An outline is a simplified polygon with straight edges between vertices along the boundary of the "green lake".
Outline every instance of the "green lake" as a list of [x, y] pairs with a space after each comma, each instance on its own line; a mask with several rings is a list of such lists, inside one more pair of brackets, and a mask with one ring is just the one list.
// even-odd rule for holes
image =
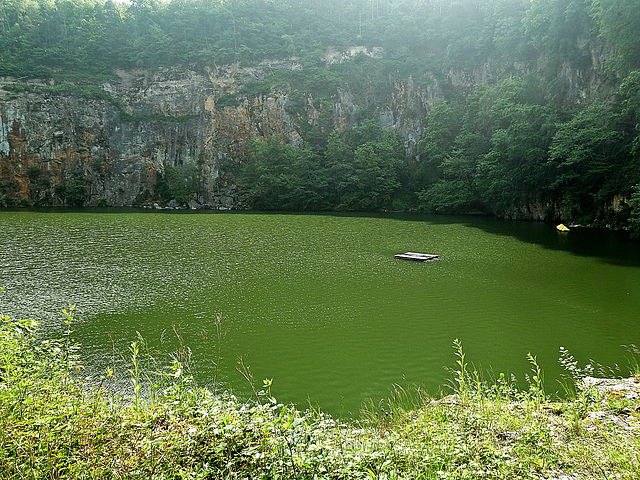
[[[129, 210], [79, 211], [23, 211], [0, 211], [0, 284], [6, 285], [0, 309], [13, 317], [30, 317], [41, 321], [44, 334], [59, 336], [63, 330], [61, 309], [75, 303], [77, 312], [73, 338], [80, 342], [87, 373], [97, 379], [114, 361], [119, 364], [124, 385], [127, 348], [139, 332], [153, 348], [175, 349], [174, 324], [192, 351], [193, 372], [200, 384], [212, 385], [217, 355], [216, 314], [223, 315], [225, 335], [221, 347], [219, 383], [241, 397], [249, 397], [249, 385], [236, 370], [238, 356], [242, 356], [260, 387], [264, 378], [273, 378], [272, 392], [281, 402], [294, 402], [301, 410], [312, 405], [334, 415], [357, 416], [363, 401], [387, 396], [393, 385], [421, 384], [432, 394], [445, 384], [455, 363], [453, 339], [462, 341], [468, 360], [488, 371], [511, 373], [522, 381], [529, 368], [527, 353], [535, 354], [545, 372], [547, 392], [560, 391], [559, 349], [563, 345], [583, 364], [589, 360], [628, 371], [628, 352], [621, 345], [640, 344], [640, 243], [629, 240], [627, 234], [576, 228], [561, 234], [552, 225], [485, 218], [390, 214], [377, 215], [180, 212]], [[394, 254], [408, 251], [438, 254], [441, 259], [428, 263], [394, 260]]]

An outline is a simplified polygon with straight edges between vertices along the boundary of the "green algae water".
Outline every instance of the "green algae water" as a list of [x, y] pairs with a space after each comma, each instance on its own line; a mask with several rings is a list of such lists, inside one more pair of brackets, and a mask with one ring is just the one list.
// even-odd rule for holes
[[[557, 381], [562, 372], [558, 362], [560, 346], [567, 348], [582, 364], [589, 360], [628, 371], [628, 353], [621, 345], [640, 344], [640, 245], [623, 234], [582, 229], [560, 234], [552, 225], [469, 217], [451, 217], [398, 214], [361, 215], [164, 212], [106, 210], [102, 212], [80, 211], [1, 211], [0, 283], [6, 286], [0, 309], [7, 315], [40, 319], [45, 334], [61, 335], [64, 306], [77, 305], [73, 338], [82, 344], [81, 351], [88, 373], [96, 378], [116, 362], [124, 372], [129, 345], [140, 332], [152, 349], [175, 349], [175, 329], [192, 352], [193, 373], [200, 384], [212, 385], [217, 358], [216, 315], [224, 319], [218, 382], [241, 397], [248, 397], [251, 389], [236, 369], [239, 356], [249, 366], [259, 388], [265, 378], [273, 379], [272, 392], [281, 402], [294, 402], [301, 410], [311, 405], [334, 415], [357, 416], [364, 400], [386, 397], [393, 385], [421, 384], [432, 394], [446, 384], [455, 361], [453, 340], [461, 340], [469, 361], [488, 371], [509, 373], [521, 379], [530, 371], [526, 356], [530, 351], [545, 370], [547, 392], [562, 390]], [[428, 263], [394, 260], [394, 254], [408, 251], [438, 254], [441, 259]]]

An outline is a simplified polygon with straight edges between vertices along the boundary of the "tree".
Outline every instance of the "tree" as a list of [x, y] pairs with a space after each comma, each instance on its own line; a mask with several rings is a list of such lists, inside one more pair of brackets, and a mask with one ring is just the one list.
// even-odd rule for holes
[[631, 197], [630, 202], [632, 206], [632, 211], [630, 216], [629, 225], [632, 237], [636, 238], [640, 237], [640, 184], [636, 184], [633, 190], [633, 193]]
[[242, 170], [243, 183], [250, 193], [250, 201], [255, 208], [270, 210], [276, 209], [293, 210], [310, 210], [326, 208], [325, 195], [327, 181], [317, 158], [309, 148], [304, 146], [297, 149], [289, 145], [284, 145], [276, 136], [264, 141], [254, 141], [251, 146], [250, 159]]
[[381, 140], [367, 142], [357, 147], [354, 153], [353, 168], [345, 182], [345, 192], [342, 196], [342, 201], [336, 208], [344, 210], [356, 210], [373, 211], [387, 208], [391, 208], [393, 194], [398, 190], [401, 185], [399, 181], [399, 171], [403, 165], [404, 154], [401, 150], [401, 144], [393, 134], [386, 134]]
[[521, 80], [508, 80], [486, 90], [479, 99], [480, 111], [479, 115], [486, 117], [484, 121], [490, 141], [490, 150], [479, 159], [475, 184], [482, 200], [493, 206], [497, 212], [506, 213], [514, 208], [531, 201], [544, 192], [540, 190], [544, 184], [544, 167], [547, 160], [548, 150], [555, 128], [555, 113], [551, 107], [543, 103], [537, 83], [528, 78]]
[[600, 34], [615, 50], [616, 55], [611, 60], [613, 67], [622, 76], [634, 69], [640, 68], [640, 39], [637, 34], [640, 29], [640, 9], [638, 3], [632, 0], [592, 0], [593, 6], [593, 15], [597, 23]]
[[443, 102], [433, 108], [427, 118], [427, 125], [423, 131], [419, 144], [420, 159], [412, 183], [412, 189], [426, 188], [437, 181], [441, 175], [441, 166], [452, 153], [456, 138], [462, 128], [463, 112], [462, 106], [455, 103]]
[[325, 163], [327, 171], [327, 180], [328, 200], [333, 206], [343, 204], [343, 196], [352, 180], [351, 177], [355, 175], [353, 163], [354, 153], [350, 146], [345, 143], [340, 135], [335, 130], [328, 136], [327, 147], [324, 153]]
[[555, 77], [561, 64], [566, 63], [578, 67], [590, 66], [590, 55], [587, 49], [581, 48], [579, 39], [588, 37], [591, 32], [593, 25], [590, 15], [590, 0], [532, 0], [531, 5], [525, 16], [524, 21], [527, 36], [539, 52], [543, 54], [547, 62], [549, 75]]
[[640, 70], [636, 70], [629, 73], [622, 82], [619, 89], [617, 101], [618, 105], [617, 107], [621, 115], [620, 119], [624, 129], [624, 133], [632, 138], [632, 146], [630, 156], [633, 166], [640, 164]]
[[503, 212], [522, 203], [527, 203], [536, 195], [541, 182], [542, 170], [546, 162], [548, 146], [551, 136], [549, 131], [552, 127], [549, 121], [549, 111], [540, 105], [524, 105], [514, 104], [504, 108], [502, 114], [508, 114], [511, 118], [508, 126], [497, 129], [491, 137], [491, 149], [480, 161], [478, 167], [477, 186], [483, 200], [494, 205]]
[[602, 205], [620, 190], [620, 180], [626, 158], [626, 150], [621, 132], [617, 124], [617, 115], [601, 103], [597, 102], [573, 116], [569, 121], [559, 125], [549, 151], [549, 162], [551, 183], [550, 187], [562, 198], [570, 214], [575, 217], [585, 212], [597, 210], [597, 204]]
[[423, 189], [417, 193], [419, 210], [434, 213], [451, 214], [484, 212], [485, 208], [480, 200], [475, 183], [478, 159], [482, 158], [490, 149], [490, 144], [488, 139], [482, 135], [469, 131], [465, 128], [456, 138], [451, 152], [439, 166], [439, 179], [432, 186]]
[[155, 194], [162, 201], [167, 202], [174, 200], [182, 204], [185, 204], [200, 192], [198, 170], [195, 163], [187, 163], [181, 166], [166, 165], [164, 173], [159, 173], [156, 181]]

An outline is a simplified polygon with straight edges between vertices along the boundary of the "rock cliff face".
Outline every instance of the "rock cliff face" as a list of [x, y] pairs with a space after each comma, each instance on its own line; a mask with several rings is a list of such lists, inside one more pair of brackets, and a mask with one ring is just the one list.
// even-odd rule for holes
[[[241, 161], [247, 140], [277, 135], [295, 144], [297, 134], [284, 108], [286, 98], [266, 96], [244, 100], [236, 107], [215, 108], [216, 99], [237, 89], [245, 82], [261, 72], [256, 69], [241, 69], [236, 65], [202, 75], [192, 71], [118, 72], [119, 81], [107, 83], [101, 86], [115, 101], [89, 99], [77, 94], [51, 92], [47, 85], [33, 82], [29, 91], [6, 95], [0, 105], [0, 178], [5, 194], [24, 204], [66, 204], [78, 183], [85, 186], [85, 199], [71, 198], [87, 205], [127, 205], [144, 203], [153, 200], [159, 175], [164, 175], [168, 167], [181, 168], [187, 165], [196, 166], [201, 194], [192, 204], [231, 205], [231, 200], [220, 191], [222, 182], [218, 181], [221, 166], [230, 161]], [[1, 86], [14, 83], [11, 79], [4, 79]]]
[[[0, 91], [0, 201], [6, 205], [152, 205], [159, 200], [158, 183], [171, 169], [197, 171], [198, 193], [183, 201], [192, 207], [243, 208], [242, 197], [233, 184], [233, 176], [221, 174], [225, 167], [241, 164], [249, 141], [277, 136], [295, 146], [301, 143], [300, 122], [315, 125], [329, 116], [331, 127], [341, 131], [355, 126], [355, 118], [361, 109], [348, 85], [338, 88], [329, 107], [315, 103], [312, 92], [306, 92], [302, 113], [293, 117], [287, 110], [290, 91], [272, 91], [257, 95], [241, 95], [242, 87], [252, 81], [260, 80], [280, 69], [298, 70], [302, 67], [293, 60], [265, 62], [253, 67], [244, 67], [237, 64], [207, 68], [202, 71], [167, 69], [156, 71], [118, 71], [116, 79], [99, 86], [109, 99], [52, 88], [52, 83], [29, 81], [26, 89], [23, 82], [9, 78], [0, 79], [0, 87], [9, 86], [9, 91]], [[383, 128], [400, 132], [405, 137], [408, 154], [415, 155], [425, 116], [441, 94], [436, 80], [431, 86], [419, 88], [409, 79], [395, 84], [390, 95], [381, 101], [376, 115]], [[327, 65], [352, 60], [357, 54], [380, 59], [383, 50], [355, 47], [344, 52], [328, 49], [324, 59]]]
[[[301, 142], [300, 120], [316, 126], [321, 118], [330, 118], [331, 127], [341, 131], [353, 127], [362, 108], [348, 85], [340, 86], [332, 97], [332, 106], [317, 107], [312, 92], [307, 92], [302, 114], [291, 115], [287, 110], [290, 92], [285, 89], [254, 95], [242, 94], [242, 87], [251, 81], [260, 80], [280, 69], [301, 70], [301, 65], [292, 60], [265, 62], [253, 67], [244, 67], [237, 64], [195, 70], [118, 71], [115, 79], [100, 85], [103, 95], [86, 95], [82, 89], [56, 89], [51, 82], [29, 81], [27, 85], [12, 78], [0, 78], [0, 87], [8, 86], [8, 90], [0, 90], [0, 203], [7, 205], [152, 205], [161, 199], [159, 184], [171, 171], [184, 173], [178, 181], [189, 181], [185, 172], [194, 172], [198, 193], [181, 200], [192, 207], [243, 208], [242, 195], [233, 184], [232, 167], [243, 162], [247, 145], [251, 139], [264, 139], [275, 135], [295, 146]], [[396, 82], [386, 98], [378, 99], [375, 116], [385, 130], [395, 130], [404, 137], [408, 156], [415, 156], [425, 117], [442, 96], [442, 81], [452, 88], [468, 88], [494, 77], [492, 66], [486, 65], [474, 72], [451, 71], [440, 80], [432, 76], [421, 79], [418, 87], [412, 78]], [[368, 50], [359, 46], [346, 52], [328, 51], [324, 59], [327, 64], [346, 61], [363, 54], [375, 59], [383, 55], [381, 49]], [[567, 79], [579, 83], [579, 73], [567, 71]]]

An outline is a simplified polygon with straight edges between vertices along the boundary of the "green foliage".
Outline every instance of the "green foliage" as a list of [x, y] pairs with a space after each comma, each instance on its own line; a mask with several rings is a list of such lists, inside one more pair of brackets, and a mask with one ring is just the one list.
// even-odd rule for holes
[[25, 84], [8, 84], [1, 87], [6, 91], [16, 93], [32, 92], [35, 90], [32, 86]]
[[239, 93], [246, 96], [251, 97], [258, 97], [268, 95], [271, 93], [272, 88], [273, 84], [271, 79], [267, 80], [262, 80], [250, 82], [245, 84], [241, 89]]
[[368, 143], [375, 143], [383, 134], [381, 125], [371, 120], [365, 120], [362, 125], [356, 127], [348, 132], [347, 139], [348, 143], [354, 148], [358, 148]]
[[416, 194], [418, 209], [438, 213], [472, 213], [488, 211], [501, 215], [526, 217], [529, 205], [544, 203], [554, 206], [545, 213], [547, 220], [559, 220], [554, 212], [561, 209], [564, 221], [625, 226], [632, 207], [612, 208], [616, 196], [630, 197], [631, 188], [640, 181], [638, 170], [639, 136], [637, 110], [640, 103], [638, 72], [630, 72], [621, 85], [615, 102], [607, 104], [596, 101], [579, 110], [568, 112], [546, 96], [540, 83], [532, 77], [504, 81], [494, 86], [479, 87], [460, 104], [444, 103], [434, 108], [428, 117], [420, 144], [420, 161], [413, 173], [411, 186]]
[[594, 199], [600, 205], [620, 191], [620, 175], [627, 162], [622, 133], [618, 127], [616, 115], [601, 104], [595, 102], [585, 110], [578, 112], [568, 121], [559, 126], [549, 151], [549, 167], [553, 169], [549, 174], [551, 178], [551, 188], [556, 189], [563, 198], [574, 219], [579, 217], [582, 212], [595, 211]]
[[326, 180], [323, 175], [322, 166], [308, 146], [296, 149], [289, 145], [282, 144], [277, 138], [273, 137], [263, 142], [253, 142], [250, 156], [250, 160], [244, 168], [242, 174], [245, 186], [250, 190], [250, 201], [255, 208], [262, 209], [307, 210], [316, 210], [325, 208], [322, 196]]
[[634, 1], [602, 0], [593, 0], [593, 15], [596, 21], [600, 33], [615, 50], [616, 54], [612, 59], [612, 65], [615, 70], [623, 75], [632, 70], [640, 68], [640, 41], [636, 33], [640, 27], [640, 11]]
[[[461, 131], [463, 110], [462, 105], [445, 102], [434, 107], [427, 118], [427, 125], [423, 132], [419, 145], [420, 159], [411, 179], [412, 189], [417, 190], [418, 210], [436, 213], [453, 213], [464, 212], [473, 201], [473, 194], [470, 186], [465, 178], [469, 173], [458, 160], [459, 152], [455, 150], [456, 140]], [[452, 168], [453, 164], [460, 164]], [[445, 169], [452, 174], [445, 173]]]
[[[22, 478], [241, 478], [324, 478], [328, 479], [393, 478], [509, 479], [583, 475], [592, 478], [635, 478], [639, 472], [640, 435], [634, 430], [618, 426], [622, 421], [636, 423], [637, 401], [616, 399], [581, 390], [577, 396], [551, 403], [544, 393], [542, 372], [534, 357], [529, 355], [533, 374], [527, 390], [521, 390], [504, 373], [493, 381], [485, 381], [477, 369], [471, 367], [459, 341], [455, 341], [454, 395], [433, 399], [418, 387], [394, 385], [390, 397], [366, 404], [362, 421], [336, 420], [318, 411], [301, 412], [290, 405], [279, 404], [272, 394], [273, 379], [264, 379], [254, 401], [243, 402], [226, 392], [217, 395], [194, 385], [188, 372], [189, 351], [180, 338], [177, 351], [168, 356], [150, 350], [140, 335], [131, 345], [131, 366], [126, 374], [133, 387], [131, 398], [110, 394], [103, 388], [104, 382], [115, 382], [121, 373], [108, 366], [98, 383], [81, 378], [82, 367], [72, 340], [73, 308], [64, 311], [66, 330], [63, 340], [46, 340], [35, 336], [37, 322], [0, 317], [0, 471], [7, 480]], [[142, 395], [143, 383], [154, 378], [149, 395]], [[573, 359], [565, 355], [565, 364], [576, 370]], [[607, 421], [589, 420], [604, 415]]]
[[68, 206], [75, 207], [83, 207], [89, 199], [89, 193], [90, 187], [88, 181], [82, 172], [78, 171], [74, 171], [65, 183], [57, 184], [55, 187], [55, 194], [62, 203]]
[[388, 134], [377, 141], [368, 141], [356, 147], [353, 156], [353, 161], [344, 179], [345, 187], [341, 203], [336, 207], [340, 209], [373, 211], [390, 207], [393, 194], [398, 190], [401, 185], [399, 181], [399, 172], [403, 165], [404, 155], [400, 141], [392, 135]]
[[581, 38], [589, 35], [592, 29], [591, 10], [591, 2], [587, 0], [533, 0], [524, 20], [526, 31], [534, 46], [545, 55], [549, 68], [549, 73], [555, 76], [556, 69], [564, 62], [579, 68], [590, 67], [591, 59], [588, 50], [581, 48], [580, 43]]
[[327, 171], [327, 193], [330, 203], [334, 205], [343, 205], [343, 196], [346, 194], [349, 183], [354, 157], [354, 153], [352, 149], [343, 139], [338, 133], [334, 131], [329, 136], [327, 143], [327, 147], [324, 153], [324, 159]]
[[394, 193], [400, 188], [399, 173], [404, 164], [404, 148], [400, 140], [392, 134], [383, 134], [378, 124], [369, 123], [351, 132], [352, 141], [349, 145], [336, 132], [330, 133], [325, 150], [318, 155], [308, 146], [297, 148], [283, 144], [275, 137], [263, 142], [253, 142], [249, 161], [242, 171], [243, 183], [250, 193], [250, 200], [254, 208], [294, 210], [361, 210], [372, 211], [391, 208]]
[[626, 349], [629, 355], [628, 357], [629, 369], [631, 375], [636, 381], [640, 381], [640, 351], [634, 343], [629, 345], [622, 345], [622, 347]]
[[67, 186], [66, 197], [67, 201], [74, 207], [82, 207], [89, 200], [89, 186], [82, 172], [74, 171], [71, 179]]
[[425, 189], [417, 193], [419, 210], [432, 213], [445, 214], [474, 213], [474, 206], [478, 201], [469, 183], [462, 180], [453, 180], [441, 179], [428, 189]]
[[216, 108], [235, 107], [239, 105], [238, 95], [226, 95], [216, 99], [215, 104]]
[[[575, 36], [588, 27], [588, 9], [584, 2], [553, 1], [534, 2], [527, 13], [528, 2], [505, 0], [498, 2], [461, 0], [453, 2], [410, 0], [399, 3], [383, 2], [343, 2], [335, 0], [302, 4], [297, 0], [270, 2], [262, 0], [233, 0], [226, 2], [190, 1], [114, 3], [97, 0], [48, 2], [43, 0], [29, 2], [4, 2], [0, 19], [0, 75], [43, 77], [81, 74], [96, 79], [109, 74], [113, 67], [128, 68], [202, 64], [227, 64], [234, 61], [253, 62], [266, 58], [298, 57], [305, 67], [317, 68], [319, 58], [329, 45], [339, 49], [356, 45], [382, 46], [392, 60], [382, 71], [381, 77], [371, 82], [379, 73], [366, 68], [368, 83], [379, 87], [393, 80], [388, 74], [416, 74], [424, 67], [425, 59], [433, 71], [444, 61], [451, 65], [472, 68], [485, 62], [488, 55], [511, 61], [528, 57], [528, 45], [533, 41], [541, 49], [571, 43]], [[331, 74], [319, 69], [309, 77], [308, 85], [318, 91], [333, 89]], [[603, 31], [615, 30], [616, 25], [609, 20], [611, 2], [602, 2], [599, 17]], [[525, 15], [529, 18], [528, 39], [521, 24]]]
[[630, 218], [629, 225], [632, 236], [636, 238], [640, 238], [640, 183], [634, 187], [632, 195], [630, 201], [632, 206], [632, 210]]
[[531, 366], [531, 374], [528, 378], [529, 382], [529, 394], [532, 399], [538, 406], [547, 400], [547, 396], [544, 389], [544, 375], [542, 370], [537, 361], [537, 357], [528, 352], [527, 358]]
[[154, 191], [156, 198], [166, 203], [174, 200], [181, 204], [185, 204], [191, 199], [197, 196], [201, 190], [197, 164], [192, 162], [177, 166], [166, 165], [164, 173], [158, 172]]
[[37, 180], [40, 176], [42, 174], [42, 170], [38, 167], [34, 166], [30, 166], [29, 168], [28, 166], [27, 174], [30, 180], [33, 181], [37, 181]]
[[[117, 2], [61, 0], [5, 0], [0, 11], [0, 75], [52, 79], [46, 87], [15, 83], [2, 87], [13, 94], [72, 95], [105, 102], [117, 109], [123, 122], [189, 122], [193, 116], [127, 115], [119, 101], [98, 86], [118, 68], [201, 67], [205, 65], [254, 64], [263, 60], [294, 59], [301, 69], [268, 68], [234, 94], [216, 99], [217, 108], [231, 107], [263, 95], [286, 97], [285, 107], [306, 145], [298, 152], [273, 146], [263, 151], [258, 148], [243, 172], [255, 206], [262, 208], [375, 210], [402, 207], [440, 213], [490, 212], [510, 216], [525, 215], [532, 204], [549, 204], [549, 216], [563, 210], [564, 220], [580, 219], [592, 223], [625, 226], [632, 207], [613, 211], [613, 198], [631, 199], [631, 188], [640, 182], [639, 53], [637, 34], [640, 16], [634, 3], [609, 0], [466, 0], [342, 1], [190, 0]], [[401, 99], [406, 89], [426, 88], [445, 99], [429, 111], [428, 102], [405, 105], [399, 121], [406, 122], [428, 114], [416, 159], [405, 159], [397, 140], [384, 135], [376, 122], [391, 98]], [[606, 44], [608, 71], [617, 75], [621, 85], [615, 100], [582, 105], [574, 112], [566, 107], [575, 94], [570, 78], [587, 78], [598, 33]], [[184, 202], [200, 191], [190, 167], [173, 166], [158, 176], [154, 196], [164, 201]], [[452, 88], [449, 76], [484, 71], [487, 65], [508, 79], [472, 89]], [[357, 106], [346, 123], [358, 126], [338, 140], [333, 133], [335, 104], [344, 88]], [[87, 203], [87, 181], [72, 180], [56, 188], [57, 197], [71, 206]], [[2, 203], [17, 203], [5, 185]], [[525, 71], [535, 71], [543, 80], [521, 75]], [[352, 46], [367, 48], [345, 53]]]
[[480, 88], [461, 105], [444, 103], [435, 108], [427, 119], [428, 123], [420, 143], [420, 161], [413, 178], [413, 186], [417, 193], [419, 209], [440, 213], [478, 212], [486, 209], [482, 203], [501, 215], [529, 202], [545, 189], [544, 178], [549, 145], [554, 131], [555, 113], [545, 102], [538, 85], [531, 78], [505, 81], [491, 87]]
[[110, 103], [115, 104], [117, 101], [106, 92], [100, 88], [94, 85], [85, 85], [68, 82], [65, 82], [54, 85], [40, 88], [40, 91], [45, 93], [60, 94], [72, 94], [83, 98], [104, 100]]
[[537, 190], [542, 174], [541, 168], [546, 162], [548, 144], [551, 138], [552, 124], [549, 120], [549, 111], [542, 106], [510, 103], [495, 103], [490, 114], [496, 128], [491, 137], [491, 150], [479, 161], [477, 180], [478, 189], [483, 200], [494, 205], [502, 211], [520, 203], [526, 203]]
[[631, 167], [637, 166], [640, 155], [640, 70], [634, 70], [627, 75], [622, 82], [619, 89], [618, 103], [617, 107], [621, 116], [622, 130], [625, 135], [631, 139], [631, 149], [629, 157], [631, 158]]

